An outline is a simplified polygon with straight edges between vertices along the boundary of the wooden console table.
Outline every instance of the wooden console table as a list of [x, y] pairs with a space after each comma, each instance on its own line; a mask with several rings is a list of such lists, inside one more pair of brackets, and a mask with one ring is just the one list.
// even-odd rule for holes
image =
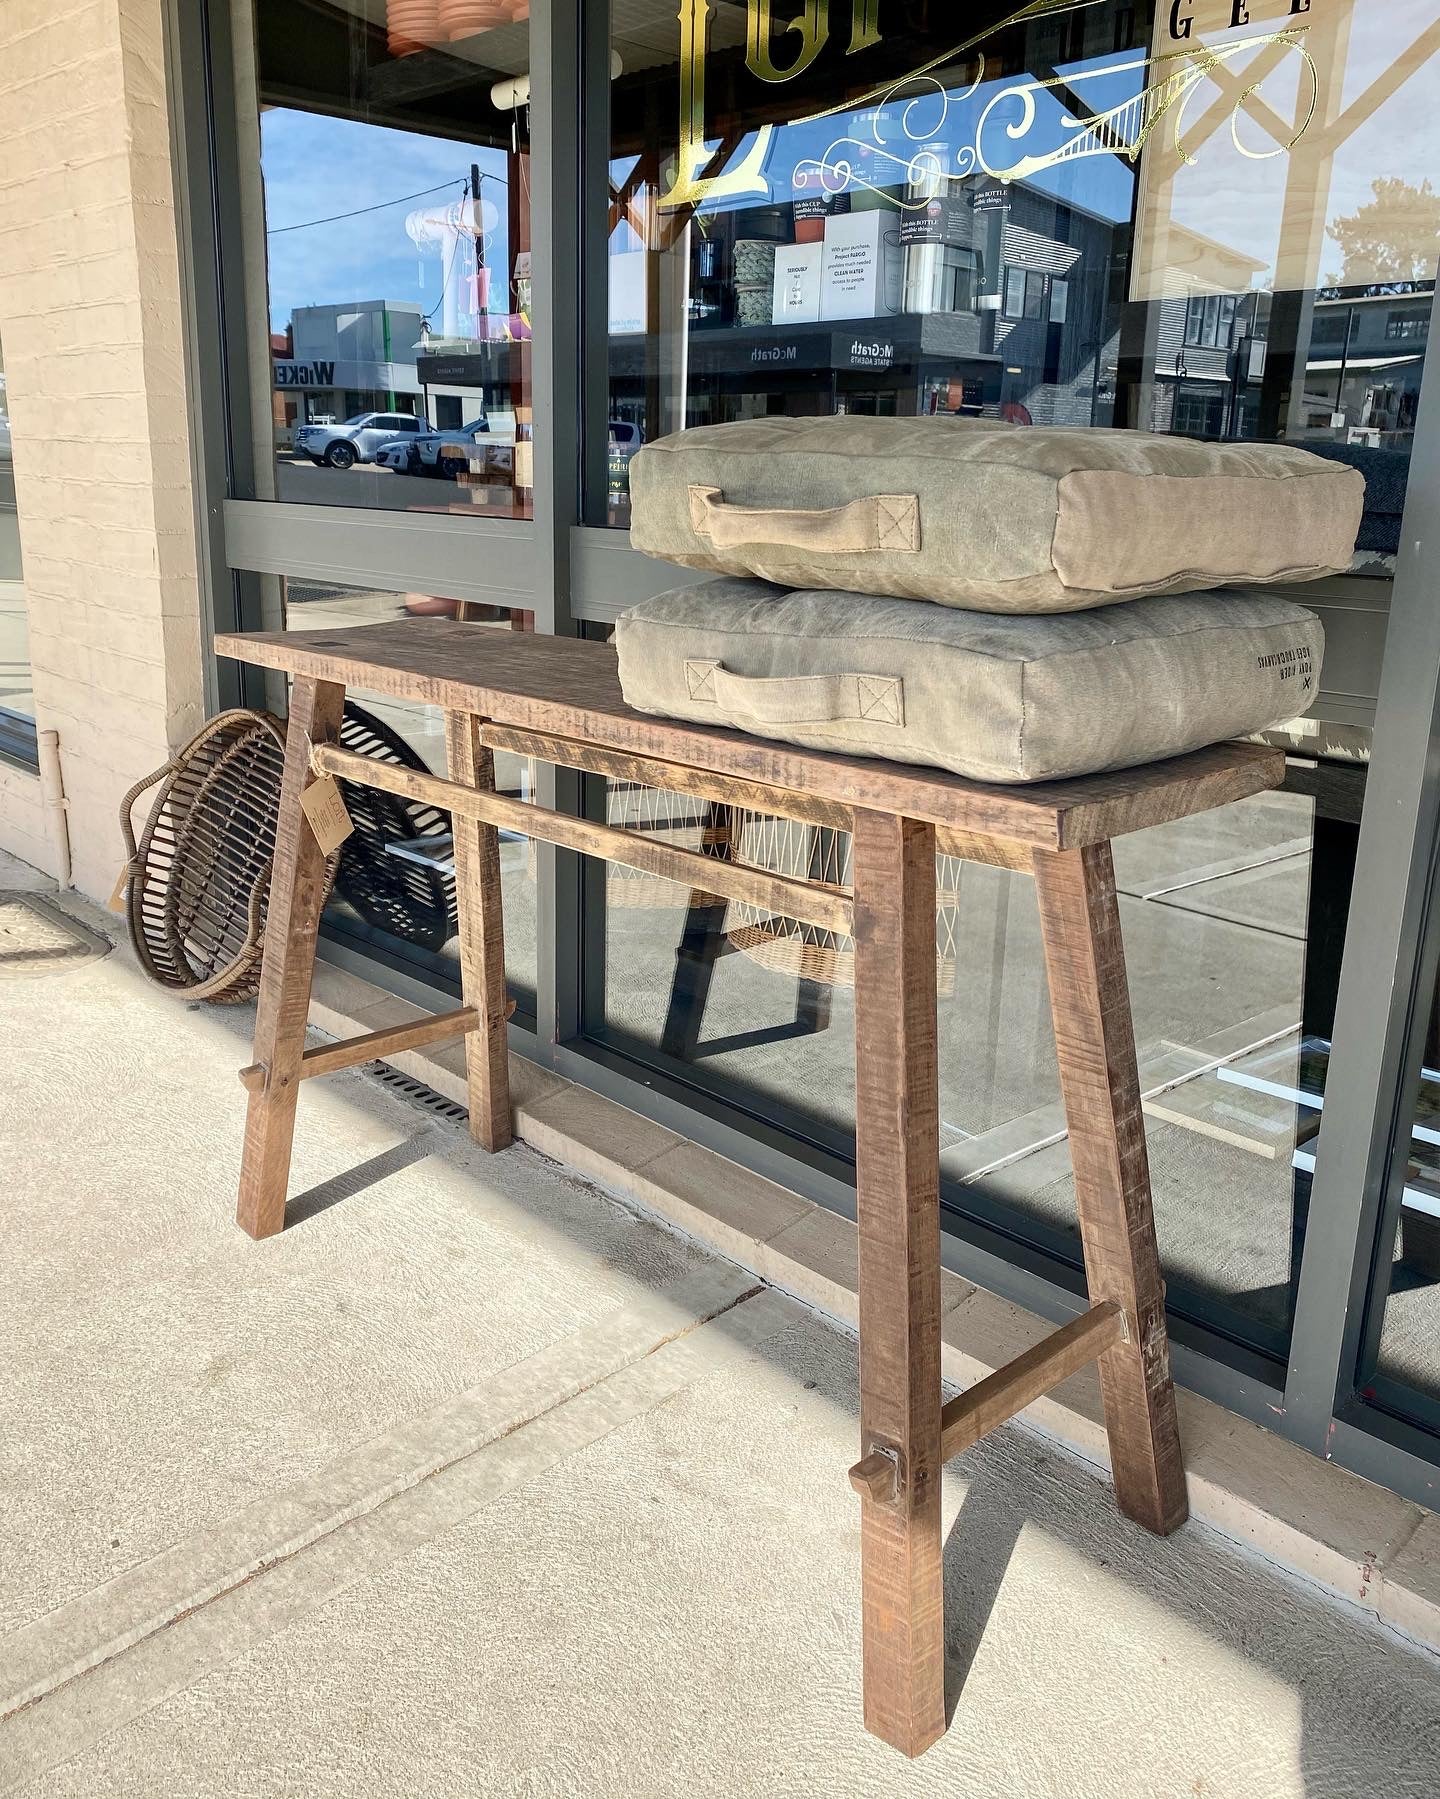
[[[1279, 786], [1285, 768], [1281, 752], [1233, 743], [1128, 772], [1031, 787], [985, 786], [929, 769], [798, 749], [736, 732], [650, 718], [622, 702], [613, 650], [595, 642], [493, 632], [434, 618], [355, 628], [220, 637], [219, 653], [293, 675], [284, 776], [249, 1096], [237, 1221], [256, 1238], [282, 1229], [299, 1082], [417, 1044], [465, 1035], [471, 1134], [491, 1152], [511, 1143], [499, 827], [854, 937], [862, 1455], [849, 1476], [861, 1499], [865, 1725], [912, 1757], [946, 1729], [940, 1479], [943, 1464], [1093, 1359], [1098, 1362], [1118, 1506], [1157, 1534], [1177, 1528], [1187, 1511], [1110, 839]], [[937, 850], [1035, 877], [1091, 1308], [1030, 1351], [947, 1404], [941, 1392], [937, 1036], [934, 921]], [[308, 1052], [303, 1044], [325, 878], [323, 855], [300, 807], [305, 787], [326, 773], [434, 804], [454, 815], [463, 1007], [433, 1019]], [[679, 849], [645, 835], [529, 805], [493, 791], [495, 749], [853, 833], [853, 891]], [[450, 779], [358, 757], [336, 746], [346, 689], [351, 686], [444, 710]]]

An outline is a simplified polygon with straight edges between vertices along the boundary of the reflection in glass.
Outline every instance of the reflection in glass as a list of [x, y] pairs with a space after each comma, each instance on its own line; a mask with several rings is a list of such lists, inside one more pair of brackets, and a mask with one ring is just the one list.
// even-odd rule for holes
[[[1422, 993], [1412, 1028], [1423, 1035], [1401, 1117], [1381, 1212], [1373, 1289], [1359, 1352], [1359, 1387], [1363, 1398], [1440, 1431], [1440, 997], [1431, 974], [1429, 991]], [[1421, 968], [1435, 967], [1435, 939], [1440, 923], [1431, 910], [1428, 953], [1422, 954]]]
[[1365, 467], [1380, 495], [1404, 481], [1405, 465], [1367, 452], [1408, 452], [1433, 293], [1440, 198], [1427, 184], [1438, 160], [1422, 76], [1431, 55], [1432, 0], [1403, 0], [1351, 31], [1352, 0], [1258, 10], [1232, 30], [1232, 7], [1200, 0], [1149, 11], [1107, 0], [993, 31], [956, 51], [957, 29], [884, 14], [860, 43], [838, 16], [815, 28], [796, 69], [763, 79], [739, 9], [722, 9], [683, 32], [667, 0], [646, 0], [616, 22], [610, 215], [610, 523], [628, 524], [628, 459], [615, 448], [676, 429], [773, 412], [949, 412], [1041, 423], [1115, 425], [1227, 438], [1288, 438]]
[[[1123, 839], [1115, 848], [1160, 1235], [1175, 1303], [1278, 1355], [1285, 1345], [1310, 1175], [1293, 1160], [1312, 1136], [1325, 1073], [1312, 1048], [1330, 1029], [1323, 996], [1306, 980], [1305, 939], [1312, 894], [1312, 798], [1283, 792]], [[848, 939], [610, 867], [604, 882], [603, 994], [592, 992], [591, 1034], [835, 1155], [853, 1149], [853, 947]], [[1024, 1234], [1078, 1265], [1073, 1196], [1033, 890], [1029, 878], [941, 856], [937, 868], [936, 955], [945, 1201], [957, 1210]], [[785, 873], [848, 881], [849, 836], [652, 789], [610, 784], [609, 822], [656, 834], [671, 844]]]
[[[968, 9], [830, 8], [768, 46], [748, 40], [744, 7], [677, 13], [671, 0], [640, 0], [615, 13], [611, 162], [607, 492], [587, 496], [591, 522], [629, 525], [629, 463], [640, 444], [675, 430], [772, 414], [928, 414], [1304, 445], [1366, 474], [1367, 506], [1351, 575], [1308, 590], [1331, 635], [1317, 712], [1278, 735], [1293, 756], [1285, 791], [1123, 840], [1115, 849], [1162, 1245], [1173, 1308], [1272, 1358], [1285, 1355], [1331, 1036], [1376, 688], [1440, 247], [1440, 133], [1433, 104], [1434, 0], [1359, 9], [1349, 0], [1250, 7], [1237, 27], [1229, 0], [1025, 9], [978, 38]], [[847, 947], [698, 895], [628, 888], [612, 874], [592, 893], [588, 1032], [822, 1150], [850, 1154], [854, 1104]], [[1077, 1264], [1071, 1188], [1033, 894], [1024, 878], [959, 863], [942, 867], [936, 926], [946, 1204]], [[611, 789], [609, 808], [682, 843], [773, 865], [843, 867], [843, 839], [710, 811], [678, 796]]]
[[266, 377], [276, 499], [525, 518], [533, 506], [528, 109], [528, 5], [499, 0], [475, 5], [380, 9], [357, 0], [321, 0], [298, 11], [288, 0], [254, 0], [265, 258], [249, 275], [269, 293]]
[[1362, 1353], [1362, 1391], [1404, 1414], [1440, 1427], [1440, 1077], [1433, 1017], [1417, 1102], [1411, 1115], [1409, 1143], [1403, 1147], [1397, 1211], [1387, 1230], [1374, 1321], [1378, 1326], [1378, 1342], [1368, 1341]]
[[[346, 792], [355, 832], [343, 854], [326, 920], [332, 930], [415, 975], [460, 991], [451, 822], [447, 814], [356, 785]], [[529, 615], [417, 593], [399, 594], [288, 581], [282, 583], [285, 627], [294, 630], [341, 628], [427, 615], [457, 618], [479, 630], [526, 629]], [[356, 752], [444, 775], [447, 763], [443, 712], [434, 707], [354, 690], [349, 694], [342, 743]], [[507, 974], [512, 991], [533, 1012], [536, 962], [536, 869], [530, 841], [502, 831], [501, 856]], [[529, 801], [534, 791], [533, 765], [501, 751], [495, 757], [497, 789], [513, 797]]]
[[4, 714], [13, 716], [22, 734], [33, 723], [35, 711], [28, 647], [27, 617], [22, 575], [19, 528], [12, 451], [12, 438], [6, 394], [3, 353], [0, 349], [0, 738], [3, 738]]

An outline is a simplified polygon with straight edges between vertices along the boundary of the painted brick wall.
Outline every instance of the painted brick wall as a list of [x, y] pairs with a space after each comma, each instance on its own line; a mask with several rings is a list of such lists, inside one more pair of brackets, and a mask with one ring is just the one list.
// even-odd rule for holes
[[[201, 646], [177, 249], [160, 0], [4, 0], [0, 7], [0, 339], [4, 348], [37, 718], [59, 734], [76, 887], [103, 900], [123, 856], [116, 809], [124, 791], [194, 731], [203, 716]], [[21, 776], [0, 781], [0, 844], [35, 860], [35, 796]]]

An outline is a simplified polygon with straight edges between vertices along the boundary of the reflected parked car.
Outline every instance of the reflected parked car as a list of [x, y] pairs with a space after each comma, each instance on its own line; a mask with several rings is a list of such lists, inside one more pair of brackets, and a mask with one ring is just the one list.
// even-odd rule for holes
[[617, 418], [611, 418], [608, 422], [608, 455], [612, 466], [628, 467], [629, 462], [644, 443], [644, 433], [637, 424]]
[[[423, 426], [417, 433], [382, 445], [374, 458], [379, 466], [414, 475], [454, 475], [456, 463], [463, 461], [463, 452], [479, 441], [489, 437], [491, 430], [488, 415], [483, 414], [460, 427], [444, 429]], [[447, 459], [446, 451], [458, 452]], [[448, 470], [444, 465], [447, 460], [452, 463]]]
[[399, 437], [407, 443], [422, 431], [422, 421], [411, 414], [366, 412], [338, 424], [313, 422], [296, 428], [293, 435], [294, 449], [319, 465], [346, 470], [357, 463], [373, 463], [380, 449]]

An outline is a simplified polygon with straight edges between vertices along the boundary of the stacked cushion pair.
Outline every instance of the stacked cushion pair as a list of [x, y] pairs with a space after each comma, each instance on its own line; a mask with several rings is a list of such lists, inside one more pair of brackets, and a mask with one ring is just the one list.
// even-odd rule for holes
[[807, 746], [932, 765], [987, 782], [1035, 781], [1134, 765], [1273, 726], [1306, 710], [1315, 699], [1323, 643], [1319, 620], [1275, 588], [1346, 569], [1362, 517], [1364, 477], [1290, 446], [1203, 443], [1126, 431], [1026, 428], [987, 420], [842, 418], [761, 420], [692, 430], [645, 447], [631, 464], [632, 542], [648, 554], [724, 576], [632, 607], [616, 625], [624, 697], [645, 712], [725, 725]]

